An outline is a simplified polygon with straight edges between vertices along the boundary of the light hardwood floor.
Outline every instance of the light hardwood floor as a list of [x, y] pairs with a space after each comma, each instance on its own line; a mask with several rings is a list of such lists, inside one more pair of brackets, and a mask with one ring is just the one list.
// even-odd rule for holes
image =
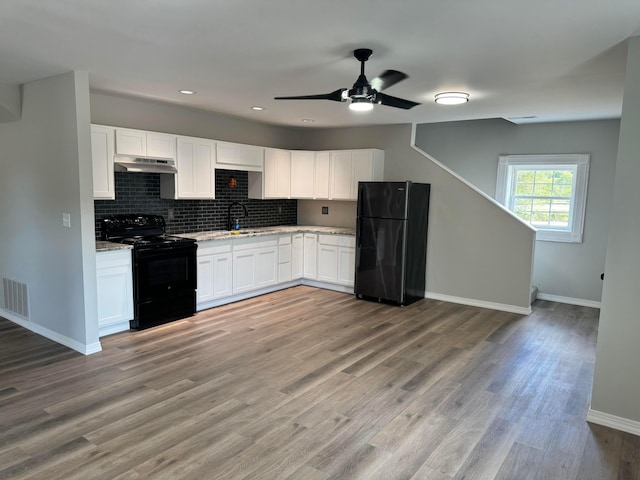
[[584, 422], [590, 399], [598, 310], [538, 301], [531, 316], [523, 316], [425, 299], [405, 308], [357, 300], [353, 296], [307, 287], [298, 287], [200, 313], [192, 318], [141, 332], [128, 332], [102, 338], [103, 352], [84, 357], [0, 318], [0, 478], [41, 479], [304, 479], [551, 480], [640, 479], [640, 438]]

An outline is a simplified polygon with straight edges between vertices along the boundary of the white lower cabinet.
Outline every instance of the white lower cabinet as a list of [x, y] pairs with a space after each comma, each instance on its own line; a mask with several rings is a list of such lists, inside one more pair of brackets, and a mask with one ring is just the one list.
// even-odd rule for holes
[[131, 250], [125, 249], [96, 252], [97, 294], [98, 320], [99, 335], [101, 336], [129, 329], [129, 321], [133, 319], [133, 296]]
[[198, 307], [212, 301], [232, 295], [232, 265], [231, 242], [227, 241], [211, 241], [199, 243], [197, 254], [197, 282], [196, 303]]
[[338, 246], [338, 274], [337, 283], [344, 286], [350, 287], [354, 287], [355, 271], [355, 238], [349, 238], [345, 238], [346, 243], [354, 245], [342, 246]]
[[318, 237], [318, 280], [350, 287], [354, 286], [355, 266], [355, 237], [344, 235], [328, 235], [320, 234]]
[[278, 239], [278, 283], [284, 283], [292, 281], [292, 240], [291, 235], [281, 235]]
[[[317, 280], [333, 283], [337, 283], [338, 275], [338, 247], [334, 245], [329, 245], [318, 243], [318, 261]], [[324, 235], [320, 235], [320, 237], [324, 237]]]
[[233, 295], [278, 284], [278, 241], [276, 237], [262, 237], [256, 239], [248, 238], [234, 241], [233, 248]]
[[304, 251], [304, 241], [302, 232], [292, 235], [291, 262], [291, 275], [292, 279], [301, 279], [303, 275]]
[[317, 234], [313, 233], [305, 233], [303, 239], [303, 278], [314, 280], [317, 279]]
[[355, 254], [355, 237], [351, 235], [343, 235], [308, 233], [293, 233], [200, 242], [197, 255], [197, 309], [199, 310], [252, 296], [252, 292], [263, 293], [289, 286], [295, 281], [312, 285], [349, 293], [354, 284]]

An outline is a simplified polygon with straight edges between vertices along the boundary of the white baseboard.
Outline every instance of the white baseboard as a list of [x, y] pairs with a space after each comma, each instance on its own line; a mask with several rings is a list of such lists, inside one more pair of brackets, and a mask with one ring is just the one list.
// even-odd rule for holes
[[532, 312], [531, 307], [524, 307], [513, 305], [490, 302], [475, 299], [453, 296], [432, 292], [425, 292], [425, 298], [426, 298], [471, 306], [496, 310], [525, 315], [528, 315]]
[[130, 330], [130, 324], [129, 320], [124, 322], [121, 322], [101, 327], [99, 327], [99, 337], [110, 335], [121, 332]]
[[349, 287], [335, 284], [327, 283], [319, 281], [307, 279], [302, 279], [302, 285], [310, 286], [350, 294], [354, 293], [353, 287]]
[[560, 296], [549, 294], [542, 293], [538, 292], [535, 298], [542, 300], [568, 304], [587, 307], [596, 308], [601, 308], [601, 302], [582, 299], [570, 297]]
[[84, 344], [45, 327], [25, 320], [1, 308], [0, 311], [3, 317], [35, 333], [55, 342], [63, 345], [85, 355], [88, 355], [102, 351], [101, 345], [99, 341], [91, 344]]
[[602, 412], [590, 409], [586, 419], [589, 422], [629, 433], [635, 435], [640, 436], [640, 422], [616, 416]]

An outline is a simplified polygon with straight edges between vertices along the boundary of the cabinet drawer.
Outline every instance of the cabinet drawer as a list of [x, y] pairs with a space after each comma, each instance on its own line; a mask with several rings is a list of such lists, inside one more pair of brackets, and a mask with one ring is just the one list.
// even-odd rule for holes
[[322, 245], [336, 246], [347, 247], [355, 247], [355, 237], [351, 235], [336, 235], [320, 234], [318, 237], [318, 243]]
[[265, 237], [254, 237], [237, 239], [233, 240], [233, 251], [239, 251], [269, 247], [273, 247], [277, 246], [278, 242], [277, 238], [273, 236], [269, 236]]
[[198, 256], [203, 255], [213, 254], [226, 253], [231, 251], [231, 241], [217, 241], [212, 241], [198, 242], [198, 247], [197, 252]]
[[283, 236], [279, 237], [278, 242], [279, 245], [284, 245], [291, 244], [291, 236], [289, 235], [285, 235], [287, 236]]

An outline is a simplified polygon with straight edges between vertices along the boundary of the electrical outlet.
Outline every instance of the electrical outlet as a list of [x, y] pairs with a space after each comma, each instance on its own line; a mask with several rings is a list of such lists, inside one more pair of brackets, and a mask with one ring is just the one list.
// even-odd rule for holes
[[173, 208], [169, 208], [168, 211], [168, 220], [174, 220], [175, 218], [175, 213]]
[[327, 215], [329, 212], [328, 206], [322, 206], [322, 213], [323, 215]]

